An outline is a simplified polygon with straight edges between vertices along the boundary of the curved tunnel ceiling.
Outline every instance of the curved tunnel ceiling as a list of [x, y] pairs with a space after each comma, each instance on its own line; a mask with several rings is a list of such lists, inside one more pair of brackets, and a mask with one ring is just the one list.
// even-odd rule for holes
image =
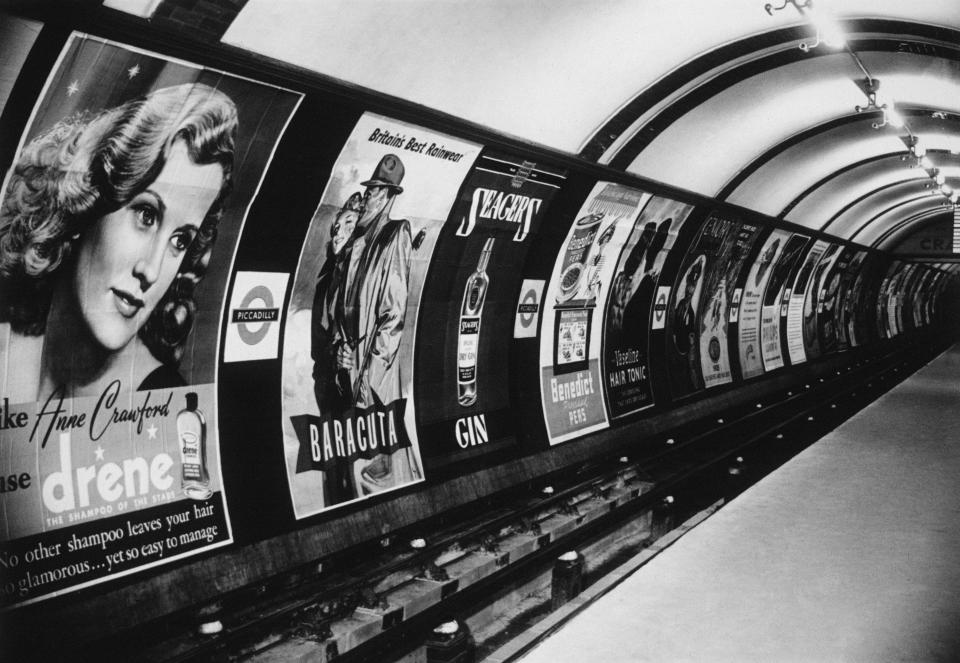
[[[822, 45], [804, 52], [797, 46], [816, 32], [792, 5], [767, 15], [763, 0], [643, 0], [608, 0], [600, 5], [579, 0], [543, 2], [418, 0], [400, 3], [383, 0], [249, 0], [223, 38], [224, 42], [452, 114], [510, 135], [621, 168], [661, 182], [722, 199], [814, 229], [833, 219], [826, 231], [868, 242], [917, 212], [910, 205], [890, 206], [899, 181], [907, 192], [923, 171], [910, 173], [898, 156], [907, 152], [899, 129], [870, 127], [880, 113], [857, 114], [853, 107], [867, 103], [858, 81], [866, 77], [849, 53]], [[940, 155], [954, 158], [960, 149], [960, 4], [956, 0], [817, 0], [817, 10], [834, 13], [846, 31], [848, 42], [872, 76], [881, 81], [880, 94], [904, 111], [909, 129]], [[884, 227], [860, 229], [866, 219]]]

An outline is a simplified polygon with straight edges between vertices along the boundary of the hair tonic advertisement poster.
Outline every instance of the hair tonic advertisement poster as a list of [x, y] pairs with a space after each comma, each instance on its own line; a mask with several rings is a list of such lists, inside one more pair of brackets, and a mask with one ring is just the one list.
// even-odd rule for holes
[[601, 382], [600, 358], [605, 306], [619, 255], [649, 194], [614, 183], [598, 182], [580, 210], [570, 229], [547, 286], [540, 350], [541, 390], [544, 415], [550, 443], [555, 444], [607, 427], [608, 423]]
[[814, 270], [827, 248], [829, 243], [822, 240], [817, 240], [806, 255], [794, 281], [787, 310], [786, 333], [789, 361], [794, 365], [805, 362], [807, 358], [805, 352], [803, 326], [804, 314], [804, 305], [807, 300], [807, 295], [814, 276]]
[[416, 359], [416, 398], [421, 450], [427, 470], [503, 448], [515, 441], [515, 419], [510, 406], [510, 351], [504, 340], [511, 338], [525, 260], [553, 197], [566, 180], [564, 172], [498, 152], [484, 152], [474, 165], [439, 236], [420, 304]]
[[687, 204], [656, 196], [651, 198], [644, 208], [625, 244], [614, 274], [605, 317], [603, 340], [603, 366], [604, 386], [610, 415], [614, 420], [654, 405], [649, 372], [649, 338], [651, 326], [651, 314], [664, 262], [692, 208]]
[[761, 353], [761, 314], [763, 294], [773, 274], [790, 235], [788, 231], [774, 229], [762, 247], [759, 255], [749, 271], [740, 303], [738, 337], [739, 359], [743, 378], [747, 379], [762, 374], [764, 370]]
[[0, 432], [0, 464], [7, 479], [0, 500], [4, 605], [29, 602], [225, 545], [232, 540], [221, 476], [215, 379], [221, 311], [237, 238], [277, 142], [300, 99], [300, 95], [75, 33], [70, 38], [36, 105], [5, 180], [0, 217], [0, 387], [4, 424]]
[[368, 112], [361, 117], [337, 159], [307, 232], [294, 280], [283, 341], [282, 376], [283, 436], [287, 475], [295, 517], [300, 518], [424, 480], [424, 474], [416, 432], [413, 396], [413, 354], [420, 298], [433, 250], [463, 181], [480, 151], [480, 146]]
[[781, 336], [782, 319], [786, 317], [787, 308], [791, 292], [789, 278], [800, 258], [810, 238], [802, 235], [794, 234], [787, 242], [774, 266], [765, 290], [761, 310], [761, 357], [766, 372], [781, 368], [784, 364]]

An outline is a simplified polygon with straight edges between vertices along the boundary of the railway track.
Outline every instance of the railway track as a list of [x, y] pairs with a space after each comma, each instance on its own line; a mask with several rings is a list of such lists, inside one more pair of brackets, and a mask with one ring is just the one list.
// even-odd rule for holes
[[625, 442], [622, 453], [600, 458], [576, 468], [538, 478], [518, 488], [396, 532], [356, 549], [324, 558], [251, 587], [225, 594], [215, 603], [173, 615], [106, 642], [93, 643], [80, 658], [177, 662], [198, 661], [282, 661], [290, 647], [314, 652], [318, 660], [359, 661], [392, 661], [419, 647], [439, 622], [476, 613], [496, 588], [519, 584], [550, 567], [559, 553], [585, 546], [639, 516], [650, 518], [649, 543], [676, 523], [719, 499], [728, 500], [823, 435], [925, 363], [943, 348], [929, 348], [921, 338], [869, 360], [854, 360], [831, 375], [800, 382], [763, 400], [693, 421], [643, 440]]

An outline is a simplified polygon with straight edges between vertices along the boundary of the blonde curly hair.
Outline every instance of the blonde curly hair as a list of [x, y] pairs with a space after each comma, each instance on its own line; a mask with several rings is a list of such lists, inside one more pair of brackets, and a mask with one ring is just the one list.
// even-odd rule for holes
[[236, 106], [226, 94], [202, 84], [186, 84], [164, 88], [96, 114], [80, 113], [61, 121], [25, 146], [13, 168], [0, 211], [0, 321], [10, 323], [13, 330], [30, 336], [44, 333], [54, 283], [82, 240], [85, 230], [101, 217], [123, 207], [157, 178], [175, 142], [183, 141], [192, 160], [199, 165], [220, 164], [224, 174], [221, 191], [202, 222], [198, 234], [188, 248], [175, 279], [138, 334], [154, 356], [165, 364], [178, 363], [195, 315], [194, 290], [207, 270], [225, 197], [230, 189], [238, 123]]

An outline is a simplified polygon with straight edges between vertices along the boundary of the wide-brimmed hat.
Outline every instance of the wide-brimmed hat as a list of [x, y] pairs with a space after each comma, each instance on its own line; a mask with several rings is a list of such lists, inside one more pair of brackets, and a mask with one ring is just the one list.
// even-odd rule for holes
[[363, 186], [388, 186], [395, 189], [396, 193], [402, 193], [403, 190], [400, 184], [406, 171], [402, 162], [395, 154], [388, 154], [382, 157], [375, 170], [371, 179], [360, 183]]

